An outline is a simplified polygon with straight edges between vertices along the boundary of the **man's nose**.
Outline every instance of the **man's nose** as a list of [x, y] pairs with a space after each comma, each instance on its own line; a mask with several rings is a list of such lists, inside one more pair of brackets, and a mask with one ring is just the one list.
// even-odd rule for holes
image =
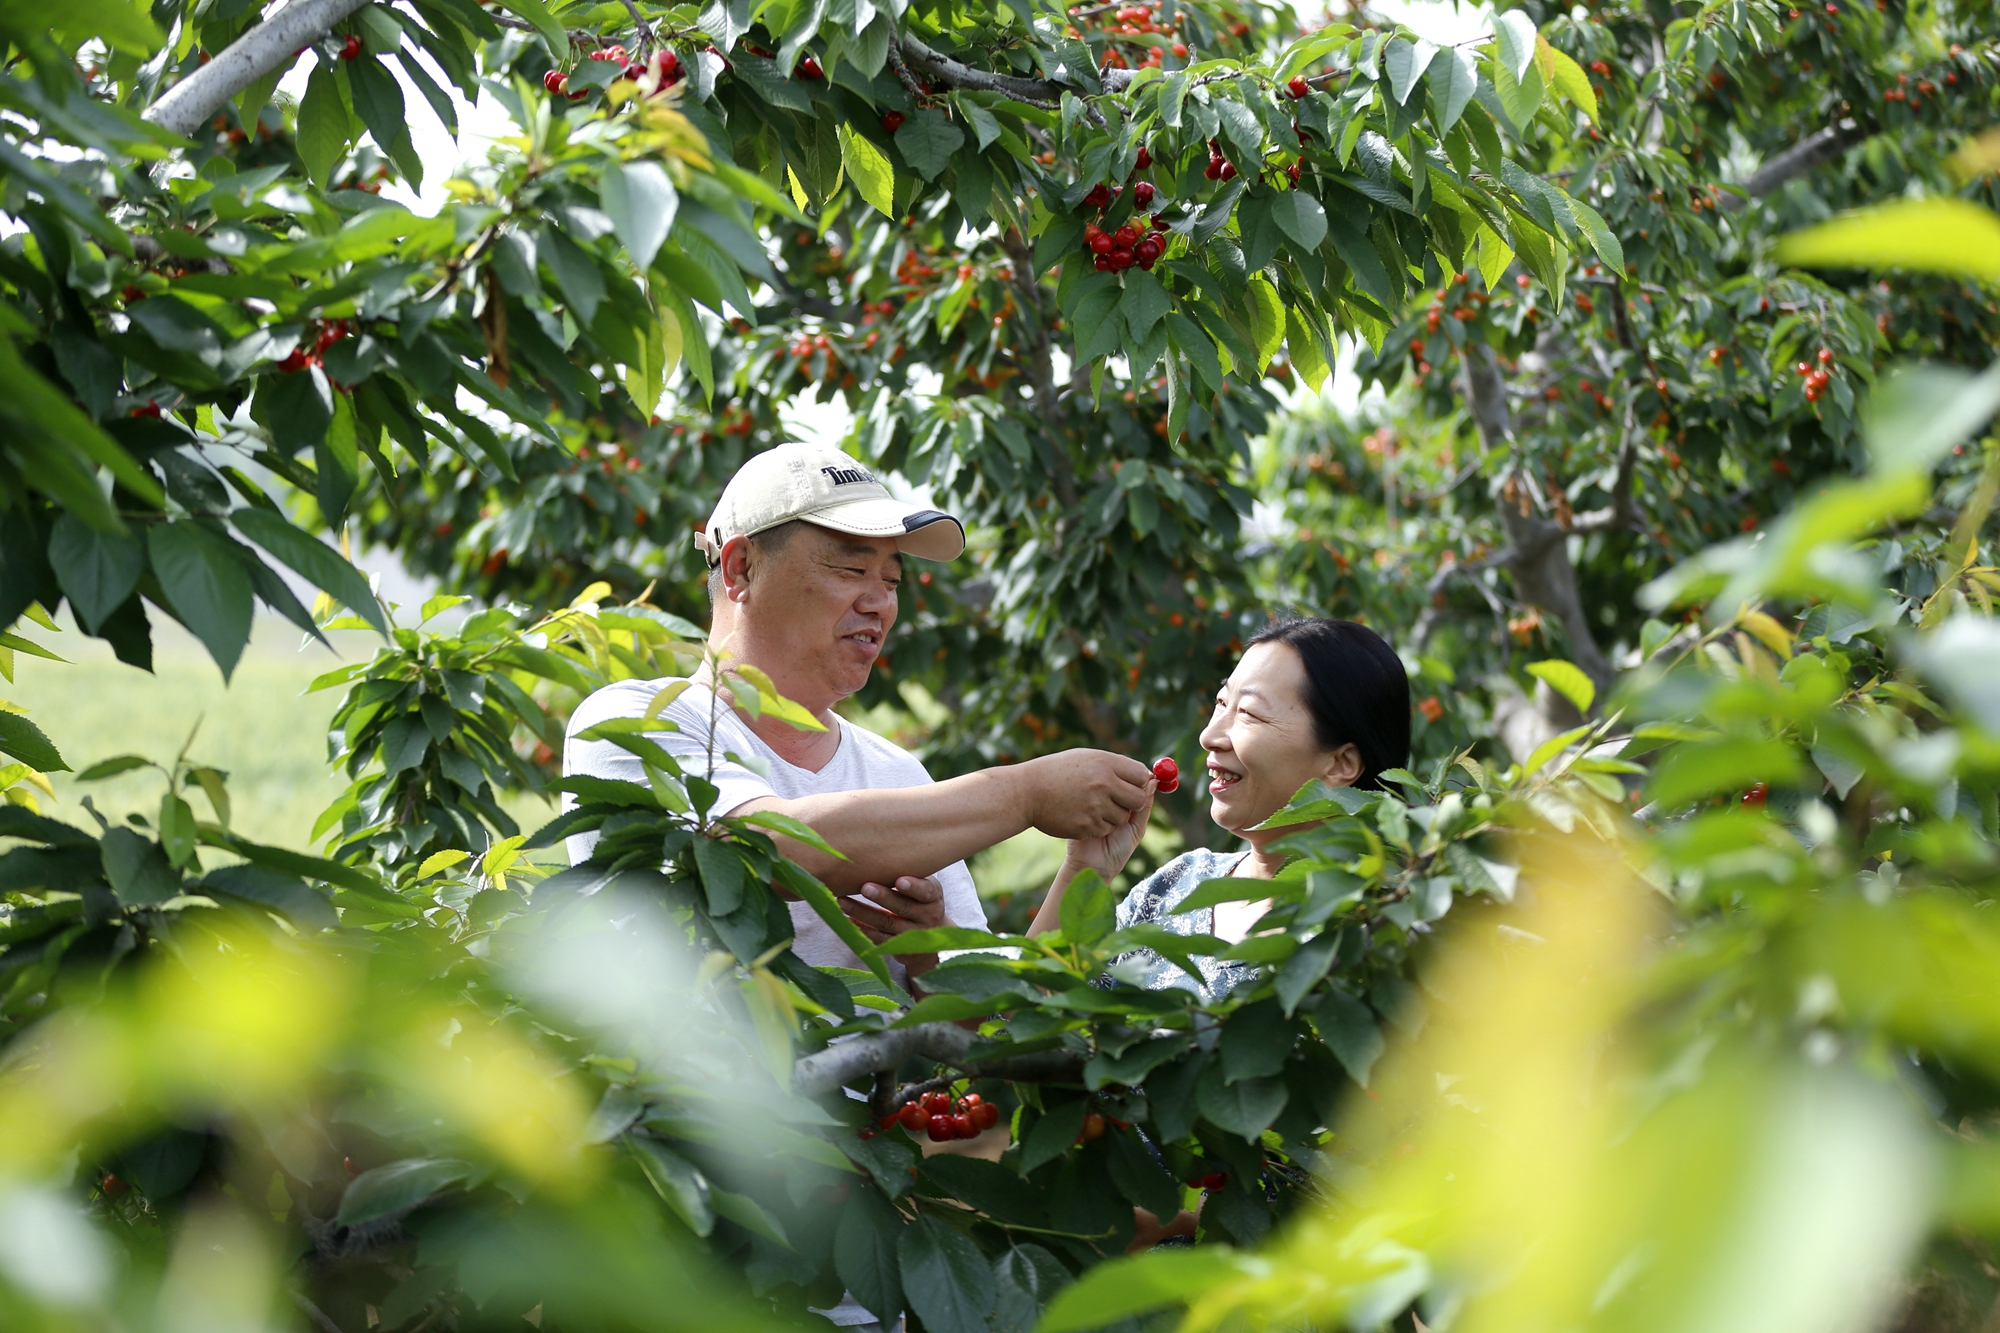
[[865, 614], [884, 615], [893, 615], [898, 605], [896, 591], [887, 582], [878, 582], [862, 594], [855, 604], [856, 610]]

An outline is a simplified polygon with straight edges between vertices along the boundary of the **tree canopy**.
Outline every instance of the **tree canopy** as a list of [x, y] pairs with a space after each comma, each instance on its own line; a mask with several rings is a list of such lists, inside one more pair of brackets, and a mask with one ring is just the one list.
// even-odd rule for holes
[[[1999, 483], [1994, 138], [2000, 38], [1984, 5], [1530, 2], [1449, 43], [1359, 9], [1301, 32], [1291, 11], [1244, 4], [637, 3], [88, 0], [0, 14], [0, 672], [81, 632], [144, 668], [159, 616], [181, 623], [230, 674], [262, 607], [311, 634], [366, 628], [381, 647], [314, 683], [342, 693], [328, 751], [349, 784], [301, 849], [251, 843], [230, 828], [242, 792], [196, 757], [92, 756], [80, 781], [151, 767], [159, 805], [80, 828], [41, 812], [63, 746], [10, 704], [0, 715], [0, 1299], [11, 1327], [102, 1328], [139, 1309], [174, 1327], [282, 1318], [323, 1330], [792, 1324], [842, 1298], [935, 1332], [1251, 1323], [1823, 1327], [1904, 1305], [1937, 1328], [1990, 1302], [1996, 1039], [1988, 887], [2000, 838], [1989, 519]], [[1080, 879], [1053, 935], [943, 930], [897, 947], [965, 951], [909, 994], [772, 835], [813, 841], [804, 825], [725, 814], [637, 720], [598, 731], [646, 762], [647, 785], [561, 777], [552, 763], [569, 707], [605, 682], [686, 674], [700, 659], [704, 596], [687, 537], [801, 396], [842, 406], [853, 452], [967, 519], [971, 553], [907, 582], [902, 623], [857, 705], [903, 718], [941, 775], [1082, 744], [1191, 761], [1206, 695], [1273, 611], [1361, 617], [1396, 644], [1417, 685], [1416, 755], [1379, 793], [1308, 787], [1285, 813], [1294, 859], [1275, 886], [1212, 883], [1190, 905], [1272, 896], [1244, 942], [1115, 925], [1115, 886]], [[485, 102], [510, 124], [426, 209], [411, 123]], [[1216, 1002], [1135, 986], [1116, 961], [1133, 948], [1246, 963], [1255, 978]], [[931, 1150], [904, 1111], [934, 1097], [1008, 1127], [998, 1162]], [[778, 881], [851, 939], [867, 970], [808, 967], [764, 886]], [[446, 586], [414, 612], [382, 601], [347, 556], [365, 542]], [[1122, 1259], [1137, 1217], [1201, 1203], [1200, 1244]], [[1165, 846], [1219, 837], [1195, 801], [1167, 799]], [[503, 795], [572, 795], [570, 814], [522, 828]], [[742, 670], [729, 691], [747, 712], [796, 708]], [[592, 861], [564, 870], [549, 851], [584, 829], [602, 834]], [[1351, 373], [1364, 393], [1344, 412], [1321, 392]]]

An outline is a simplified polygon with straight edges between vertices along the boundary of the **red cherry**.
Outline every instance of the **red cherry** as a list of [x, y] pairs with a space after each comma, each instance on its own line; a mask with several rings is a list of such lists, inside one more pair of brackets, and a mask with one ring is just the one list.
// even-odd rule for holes
[[1138, 259], [1134, 250], [1125, 248], [1114, 249], [1107, 257], [1113, 271], [1123, 271], [1133, 266]]
[[134, 285], [127, 285], [121, 289], [121, 299], [128, 303], [144, 299], [146, 294], [142, 289]]
[[955, 1128], [950, 1115], [934, 1114], [927, 1119], [927, 1137], [934, 1142], [948, 1141], [956, 1137]]
[[1101, 232], [1088, 240], [1087, 245], [1092, 252], [1100, 256], [1107, 255], [1116, 247], [1113, 237]]
[[1135, 162], [1135, 170], [1146, 170], [1152, 163], [1152, 159], [1147, 147], [1142, 145], [1138, 150]]
[[1083, 204], [1088, 207], [1100, 209], [1107, 207], [1113, 198], [1110, 188], [1105, 183], [1098, 183], [1083, 198]]
[[1304, 76], [1298, 75], [1289, 80], [1286, 86], [1288, 93], [1295, 99], [1302, 99], [1310, 93], [1310, 85]]
[[351, 1157], [343, 1156], [343, 1167], [346, 1173], [350, 1176], [356, 1176], [360, 1173], [360, 1169], [356, 1166]]
[[1803, 378], [1808, 376], [1812, 371], [1812, 366], [1807, 361], [1801, 361], [1796, 363], [1794, 369], [1796, 374]]
[[906, 122], [907, 118], [903, 112], [891, 110], [881, 116], [881, 125], [885, 132], [893, 134], [899, 130]]
[[1817, 353], [1817, 359], [1822, 365], [1830, 363], [1834, 360], [1834, 354], [1829, 348], [1820, 348]]
[[1107, 1124], [1105, 1118], [1100, 1112], [1092, 1111], [1086, 1115], [1082, 1133], [1084, 1139], [1094, 1140], [1103, 1136]]
[[1132, 225], [1126, 224], [1119, 227], [1111, 234], [1116, 248], [1133, 248], [1138, 242], [1138, 232]]
[[129, 413], [133, 417], [146, 417], [157, 418], [162, 415], [162, 410], [158, 402], [146, 402], [134, 406]]
[[1217, 178], [1225, 182], [1236, 177], [1237, 169], [1232, 162], [1224, 161], [1221, 165]]
[[1098, 271], [1113, 271], [1112, 259], [1110, 253], [1102, 253], [1094, 256], [1094, 268]]
[[635, 81], [643, 77], [647, 69], [642, 63], [627, 63], [621, 72], [621, 77]]
[[997, 1125], [1001, 1117], [1000, 1107], [990, 1103], [982, 1103], [971, 1111], [976, 1128], [982, 1131], [990, 1129]]
[[1211, 158], [1204, 170], [1205, 179], [1214, 180], [1219, 179], [1224, 162], [1218, 158]]
[[974, 1126], [972, 1118], [968, 1113], [957, 1113], [949, 1117], [956, 1138], [965, 1139], [976, 1137], [980, 1131]]
[[1761, 808], [1765, 805], [1768, 795], [1768, 783], [1759, 782], [1752, 785], [1742, 797], [1741, 804], [1746, 807], [1755, 808]]
[[824, 76], [824, 71], [813, 56], [805, 56], [799, 62], [795, 70], [797, 77], [809, 80], [821, 80]]
[[106, 1174], [101, 1183], [101, 1191], [106, 1197], [113, 1198], [121, 1197], [129, 1191], [129, 1186], [114, 1174]]
[[681, 63], [677, 53], [670, 49], [663, 49], [655, 55], [654, 60], [663, 77], [671, 77], [679, 74], [681, 69]]
[[969, 1092], [959, 1101], [959, 1108], [969, 1113], [983, 1103], [984, 1099], [980, 1094]]
[[545, 89], [553, 95], [562, 95], [568, 91], [567, 75], [557, 69], [546, 72], [543, 78]]
[[1136, 207], [1144, 208], [1149, 207], [1157, 192], [1155, 186], [1149, 182], [1142, 181], [1134, 185], [1134, 202]]
[[1152, 773], [1158, 783], [1158, 790], [1162, 793], [1171, 793], [1178, 789], [1179, 769], [1176, 761], [1170, 757], [1161, 757], [1152, 764]]
[[1163, 244], [1157, 237], [1149, 236], [1139, 241], [1135, 249], [1135, 254], [1139, 262], [1144, 265], [1157, 260], [1163, 252]]
[[350, 35], [345, 38], [340, 54], [341, 60], [350, 61], [358, 59], [361, 53], [361, 43], [358, 36]]
[[1226, 1184], [1228, 1179], [1227, 1173], [1212, 1173], [1201, 1178], [1200, 1187], [1209, 1191], [1221, 1190]]
[[925, 1128], [928, 1117], [920, 1103], [913, 1101], [904, 1105], [897, 1114], [898, 1121], [908, 1132], [915, 1133]]

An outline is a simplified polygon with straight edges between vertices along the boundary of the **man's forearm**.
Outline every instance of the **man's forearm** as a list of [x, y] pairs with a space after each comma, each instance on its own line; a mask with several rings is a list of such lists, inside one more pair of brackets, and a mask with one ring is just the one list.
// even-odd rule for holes
[[922, 786], [822, 794], [795, 799], [759, 798], [729, 812], [735, 816], [772, 810], [802, 821], [848, 858], [843, 861], [781, 835], [773, 835], [781, 851], [838, 892], [851, 892], [870, 882], [892, 884], [898, 876], [929, 876], [1025, 830], [1033, 820], [1020, 785], [1007, 769], [992, 769]]

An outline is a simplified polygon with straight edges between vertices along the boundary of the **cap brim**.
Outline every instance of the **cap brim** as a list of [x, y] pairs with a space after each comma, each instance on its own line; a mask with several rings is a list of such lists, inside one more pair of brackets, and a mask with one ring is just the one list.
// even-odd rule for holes
[[965, 539], [963, 526], [953, 515], [887, 498], [874, 498], [830, 506], [796, 515], [798, 519], [841, 532], [859, 536], [897, 538], [900, 552], [942, 562], [955, 559], [964, 551]]

